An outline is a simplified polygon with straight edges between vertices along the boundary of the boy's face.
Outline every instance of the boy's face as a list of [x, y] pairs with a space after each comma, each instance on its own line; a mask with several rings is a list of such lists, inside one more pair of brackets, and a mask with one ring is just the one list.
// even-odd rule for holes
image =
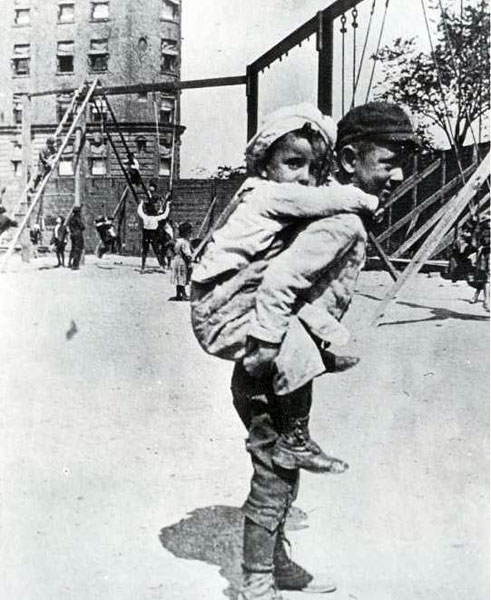
[[310, 142], [305, 138], [292, 134], [288, 134], [278, 142], [276, 147], [261, 174], [266, 179], [281, 183], [296, 183], [313, 186], [317, 185], [318, 180], [323, 163], [323, 157], [319, 151], [315, 152]]
[[348, 165], [343, 164], [344, 168], [351, 171], [351, 182], [365, 192], [378, 196], [382, 202], [404, 178], [403, 165], [407, 158], [403, 153], [403, 146], [391, 143], [373, 142], [365, 152], [356, 147], [351, 147], [352, 153], [347, 155], [352, 157]]

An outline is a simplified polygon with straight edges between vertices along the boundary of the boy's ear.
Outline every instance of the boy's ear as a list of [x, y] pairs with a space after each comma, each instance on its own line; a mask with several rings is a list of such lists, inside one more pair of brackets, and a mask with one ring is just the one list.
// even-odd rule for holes
[[355, 171], [356, 162], [358, 158], [357, 150], [350, 144], [343, 146], [339, 152], [338, 158], [338, 162], [341, 167], [345, 172], [352, 175]]
[[267, 164], [262, 164], [258, 169], [258, 173], [260, 177], [264, 179], [268, 179], [268, 175]]

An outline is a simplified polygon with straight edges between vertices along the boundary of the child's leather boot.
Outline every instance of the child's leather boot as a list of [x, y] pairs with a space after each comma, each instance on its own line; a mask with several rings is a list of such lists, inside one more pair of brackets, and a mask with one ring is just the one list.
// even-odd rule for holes
[[278, 425], [280, 434], [272, 452], [272, 461], [278, 466], [287, 470], [302, 469], [316, 473], [331, 473], [336, 474], [343, 473], [348, 467], [347, 463], [339, 459], [326, 455], [317, 443], [311, 439], [308, 427], [311, 402], [310, 394], [302, 394], [301, 391], [283, 396], [277, 398]]

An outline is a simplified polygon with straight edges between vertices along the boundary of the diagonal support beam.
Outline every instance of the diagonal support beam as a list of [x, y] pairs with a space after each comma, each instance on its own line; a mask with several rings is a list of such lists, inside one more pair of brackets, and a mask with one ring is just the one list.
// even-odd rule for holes
[[394, 285], [385, 296], [375, 314], [372, 325], [378, 325], [390, 304], [394, 301], [404, 286], [409, 281], [416, 275], [430, 257], [444, 236], [458, 219], [462, 212], [473, 198], [489, 175], [489, 152], [486, 157], [480, 164], [470, 179], [453, 199], [447, 204], [447, 211], [415, 255], [411, 262]]
[[476, 166], [474, 163], [465, 170], [462, 175], [457, 176], [424, 201], [419, 204], [411, 211], [386, 230], [377, 238], [379, 242], [383, 242], [407, 223], [411, 222], [415, 217], [431, 206], [434, 202], [438, 200], [448, 193], [462, 181], [462, 176], [467, 179]]
[[441, 159], [437, 159], [422, 171], [412, 175], [397, 187], [397, 189], [393, 192], [384, 205], [384, 209], [386, 210], [398, 200], [441, 166]]

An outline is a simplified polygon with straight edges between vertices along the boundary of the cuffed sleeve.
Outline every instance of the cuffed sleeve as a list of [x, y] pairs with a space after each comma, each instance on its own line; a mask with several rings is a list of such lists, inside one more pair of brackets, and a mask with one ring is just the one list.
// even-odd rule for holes
[[342, 213], [373, 214], [378, 207], [379, 202], [377, 197], [366, 193], [353, 185], [342, 185], [335, 180], [331, 180], [328, 185], [317, 187], [303, 186], [296, 183], [276, 183], [268, 181], [258, 185], [257, 190], [263, 198], [262, 207], [269, 217], [282, 219], [287, 218], [308, 218], [327, 217]]

